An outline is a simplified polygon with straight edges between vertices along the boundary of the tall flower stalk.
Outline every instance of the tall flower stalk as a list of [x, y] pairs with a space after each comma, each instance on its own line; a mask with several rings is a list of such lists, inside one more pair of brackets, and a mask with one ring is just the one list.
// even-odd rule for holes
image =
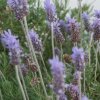
[[42, 75], [38, 61], [35, 53], [35, 49], [33, 47], [31, 39], [29, 35], [29, 32], [27, 22], [26, 17], [24, 17], [23, 20], [25, 27], [24, 26], [25, 30], [25, 34], [27, 38], [28, 45], [30, 46], [31, 51], [34, 58], [33, 58], [35, 61], [36, 65], [38, 69], [39, 74], [42, 86], [45, 94], [46, 98], [48, 98], [46, 90], [42, 76]]
[[53, 81], [52, 88], [57, 97], [57, 100], [66, 100], [67, 98], [64, 93], [65, 91], [64, 92], [65, 86], [65, 77], [66, 79], [65, 70], [65, 65], [60, 61], [59, 60], [58, 56], [54, 56], [56, 57], [53, 57], [53, 59], [50, 59], [49, 62], [51, 66], [51, 70], [53, 78]]
[[4, 34], [1, 35], [1, 39], [2, 43], [6, 49], [7, 48], [9, 51], [9, 53], [10, 63], [15, 66], [16, 75], [19, 85], [20, 88], [22, 93], [23, 97], [24, 100], [27, 100], [26, 97], [22, 84], [20, 78], [19, 74], [20, 62], [20, 58], [22, 51], [20, 46], [19, 41], [15, 35], [14, 37], [9, 29], [8, 31], [4, 31]]
[[73, 51], [72, 58], [73, 63], [75, 66], [77, 71], [79, 71], [79, 75], [78, 78], [79, 76], [78, 80], [79, 92], [79, 100], [81, 100], [81, 95], [82, 97], [81, 90], [81, 74], [83, 70], [84, 72], [85, 62], [85, 54], [82, 48], [75, 47], [71, 50]]
[[51, 30], [51, 39], [52, 43], [51, 41], [52, 47], [52, 51], [53, 57], [55, 55], [54, 48], [54, 35], [53, 22], [55, 21], [56, 17], [56, 8], [51, 2], [51, 0], [45, 0], [44, 5], [45, 10], [48, 23], [50, 24]]
[[[81, 39], [83, 36], [83, 26], [82, 13], [82, 0], [78, 0], [79, 13], [80, 21], [81, 25], [79, 26], [81, 27], [80, 29], [81, 35]], [[81, 40], [81, 47], [82, 45], [82, 38]]]

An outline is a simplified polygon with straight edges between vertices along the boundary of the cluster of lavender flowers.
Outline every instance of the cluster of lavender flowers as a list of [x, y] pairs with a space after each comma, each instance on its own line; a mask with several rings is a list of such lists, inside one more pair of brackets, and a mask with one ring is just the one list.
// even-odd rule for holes
[[[79, 78], [80, 76], [81, 78], [80, 73], [81, 72], [83, 72], [85, 67], [85, 54], [83, 50], [83, 48], [74, 47], [72, 48], [73, 54], [70, 56], [72, 57], [72, 61], [75, 66], [75, 71], [73, 81], [67, 88], [67, 91], [70, 95], [73, 100], [79, 100], [79, 91], [80, 93], [78, 84]], [[82, 99], [84, 97], [83, 95]]]
[[[52, 4], [51, 4], [50, 0], [45, 0], [44, 4], [45, 8], [46, 16], [47, 16], [47, 20], [49, 24], [50, 27], [52, 27], [51, 25], [53, 25], [53, 27], [54, 36], [57, 42], [61, 43], [65, 42], [63, 41], [65, 40], [60, 28], [60, 23], [58, 17], [57, 19], [56, 11], [56, 7]], [[52, 23], [53, 24], [51, 24], [51, 23]]]
[[91, 29], [91, 28], [89, 20], [90, 20], [89, 16], [85, 11], [82, 15], [82, 17], [84, 24], [85, 29], [88, 33]]
[[85, 30], [88, 32], [93, 32], [94, 33], [93, 37], [95, 41], [96, 41], [100, 40], [100, 11], [99, 10], [95, 10], [94, 14], [94, 18], [92, 22], [93, 23], [90, 23], [90, 19], [89, 15], [85, 12], [82, 14], [83, 22], [84, 22]]
[[3, 34], [1, 34], [1, 41], [5, 48], [7, 48], [9, 50], [10, 62], [11, 64], [15, 65], [19, 64], [20, 60], [20, 57], [22, 52], [19, 42], [18, 38], [17, 40], [18, 37], [13, 35], [12, 34], [10, 30], [6, 31], [5, 30]]
[[30, 37], [32, 41], [33, 46], [35, 50], [35, 51], [40, 52], [41, 52], [43, 48], [41, 40], [40, 40], [38, 35], [32, 28], [29, 32]]
[[95, 41], [98, 40], [96, 41], [100, 40], [100, 11], [96, 10], [95, 13], [95, 19], [93, 21], [92, 26], [94, 35], [93, 36]]
[[66, 26], [67, 32], [67, 33], [71, 35], [71, 41], [74, 43], [76, 43], [80, 41], [80, 26], [78, 22], [77, 23], [76, 19], [72, 18], [67, 18]]
[[14, 13], [16, 17], [17, 20], [22, 20], [24, 16], [26, 16], [28, 13], [28, 5], [27, 0], [7, 0], [7, 3]]
[[55, 5], [52, 4], [50, 0], [45, 0], [44, 5], [45, 10], [47, 18], [47, 19], [50, 23], [54, 21], [55, 21], [56, 15], [56, 9]]
[[51, 70], [53, 78], [53, 83], [52, 87], [54, 91], [59, 98], [59, 100], [67, 100], [67, 97], [65, 95], [65, 90], [64, 92], [65, 86], [65, 77], [66, 79], [65, 70], [65, 65], [61, 62], [59, 60], [58, 56], [54, 57], [54, 58], [49, 60], [49, 62], [51, 66]]

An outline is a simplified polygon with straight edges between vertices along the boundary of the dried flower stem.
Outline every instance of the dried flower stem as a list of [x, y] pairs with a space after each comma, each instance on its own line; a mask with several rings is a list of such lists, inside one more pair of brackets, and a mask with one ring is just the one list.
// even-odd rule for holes
[[27, 38], [28, 46], [29, 44], [33, 57], [34, 55], [34, 59], [36, 63], [38, 70], [41, 82], [41, 86], [42, 85], [46, 98], [47, 96], [48, 98], [46, 90], [42, 76], [42, 75], [39, 64], [38, 63], [37, 57], [36, 56], [35, 51], [33, 47], [32, 42], [28, 33], [28, 27], [26, 17], [23, 18], [23, 19], [25, 27], [25, 32], [26, 30], [25, 34]]
[[23, 87], [20, 80], [19, 73], [19, 66], [17, 65], [15, 66], [16, 76], [20, 87], [23, 97], [24, 100], [27, 100], [25, 95]]
[[53, 21], [51, 24], [51, 38], [52, 44], [52, 48], [53, 58], [55, 56], [54, 47], [54, 36], [53, 25]]
[[82, 97], [81, 92], [81, 72], [79, 72], [79, 78], [78, 82], [79, 90], [79, 100], [81, 100], [81, 95]]

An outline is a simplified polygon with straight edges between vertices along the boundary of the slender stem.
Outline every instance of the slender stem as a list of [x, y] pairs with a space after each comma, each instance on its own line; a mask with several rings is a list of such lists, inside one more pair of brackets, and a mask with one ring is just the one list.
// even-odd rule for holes
[[40, 51], [40, 56], [44, 67], [46, 74], [50, 80], [50, 77], [47, 70], [43, 57], [41, 52]]
[[61, 60], [62, 62], [63, 53], [62, 44], [60, 44], [61, 48]]
[[24, 17], [23, 20], [24, 20], [25, 30], [26, 31], [25, 34], [27, 36], [27, 40], [28, 44], [30, 47], [32, 54], [34, 57], [34, 59], [36, 63], [38, 70], [41, 82], [41, 86], [42, 85], [46, 98], [47, 96], [48, 98], [46, 90], [42, 76], [42, 75], [39, 64], [38, 65], [38, 61], [36, 57], [35, 51], [33, 47], [32, 42], [28, 33], [28, 27], [26, 17]]
[[0, 100], [4, 100], [3, 99], [2, 93], [0, 88]]
[[29, 40], [27, 35], [28, 35], [26, 32], [25, 27], [23, 21], [20, 21], [22, 28], [25, 34], [25, 38], [26, 38], [28, 45], [27, 45], [29, 49], [31, 58], [34, 63], [34, 61], [33, 54], [29, 44], [30, 44]]
[[95, 82], [96, 80], [97, 75], [97, 71], [98, 59], [98, 50], [95, 50], [95, 54], [96, 58], [95, 56], [96, 61], [95, 68]]
[[90, 34], [90, 41], [88, 49], [89, 49], [89, 68], [91, 64], [91, 47], [93, 38], [93, 34], [94, 33]]
[[78, 82], [79, 90], [79, 100], [81, 100], [81, 72], [79, 72], [79, 78]]
[[23, 86], [27, 100], [29, 100], [29, 99], [26, 87], [25, 83], [21, 69], [19, 67], [19, 72], [21, 80], [22, 80]]
[[20, 80], [19, 73], [18, 68], [19, 70], [19, 66], [16, 65], [15, 67], [16, 75], [19, 85], [20, 89], [21, 89], [22, 95], [24, 100], [27, 100], [25, 95], [23, 87]]
[[80, 33], [81, 31], [81, 47], [82, 45], [82, 41], [83, 31], [83, 27], [82, 14], [82, 10], [81, 1], [83, 0], [78, 0], [79, 6], [79, 14], [81, 26]]
[[51, 38], [52, 44], [52, 48], [53, 58], [55, 56], [54, 47], [54, 36], [53, 25], [53, 21], [51, 24]]
[[0, 76], [2, 76], [2, 77], [6, 82], [6, 79], [4, 75], [0, 69]]
[[83, 72], [84, 76], [84, 85], [83, 83], [84, 87], [84, 96], [85, 94], [85, 90], [86, 92], [85, 87], [85, 67], [84, 70], [84, 74]]

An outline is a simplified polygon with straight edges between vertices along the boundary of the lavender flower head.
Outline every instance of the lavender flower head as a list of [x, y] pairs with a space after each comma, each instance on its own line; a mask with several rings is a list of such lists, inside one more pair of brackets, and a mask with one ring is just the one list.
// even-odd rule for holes
[[1, 34], [1, 39], [2, 43], [6, 49], [7, 48], [9, 50], [10, 62], [11, 64], [15, 65], [19, 63], [19, 58], [22, 52], [21, 49], [19, 42], [19, 41], [15, 35], [14, 37], [9, 29], [8, 31], [4, 31], [4, 34]]
[[82, 15], [82, 17], [86, 31], [89, 32], [90, 30], [90, 25], [89, 20], [89, 16], [85, 11]]
[[95, 10], [94, 14], [96, 18], [100, 18], [100, 10]]
[[29, 32], [30, 37], [32, 41], [33, 46], [35, 50], [35, 51], [40, 52], [41, 52], [43, 47], [40, 39], [39, 38], [38, 34], [37, 34], [32, 28]]
[[22, 18], [28, 14], [28, 5], [27, 0], [7, 0], [7, 3], [9, 6], [13, 11], [17, 19], [18, 20], [22, 20]]
[[73, 54], [71, 55], [73, 63], [75, 64], [77, 70], [79, 71], [83, 71], [85, 64], [85, 56], [84, 58], [85, 54], [83, 50], [83, 48], [73, 47], [72, 52], [73, 50]]
[[94, 40], [100, 40], [100, 19], [96, 18], [93, 22], [92, 26], [94, 34]]
[[63, 63], [59, 61], [59, 59], [57, 55], [55, 58], [54, 56], [54, 58], [49, 60], [50, 66], [51, 64], [51, 69], [53, 77], [53, 88], [54, 92], [58, 95], [60, 95], [64, 94], [65, 81], [64, 80], [66, 76], [65, 75], [65, 67]]
[[65, 40], [63, 35], [60, 30], [60, 24], [58, 20], [57, 20], [53, 22], [53, 26], [54, 36], [58, 43], [63, 43]]
[[73, 100], [78, 100], [79, 92], [79, 90], [78, 85], [75, 85], [71, 84], [67, 87], [67, 91], [70, 95], [72, 99]]
[[44, 5], [47, 18], [47, 19], [49, 22], [53, 22], [55, 20], [56, 12], [56, 7], [52, 4], [51, 4], [50, 0], [45, 0]]
[[71, 38], [72, 42], [79, 42], [80, 40], [80, 26], [78, 22], [73, 18], [68, 18], [66, 23], [66, 27], [67, 33], [71, 35]]

